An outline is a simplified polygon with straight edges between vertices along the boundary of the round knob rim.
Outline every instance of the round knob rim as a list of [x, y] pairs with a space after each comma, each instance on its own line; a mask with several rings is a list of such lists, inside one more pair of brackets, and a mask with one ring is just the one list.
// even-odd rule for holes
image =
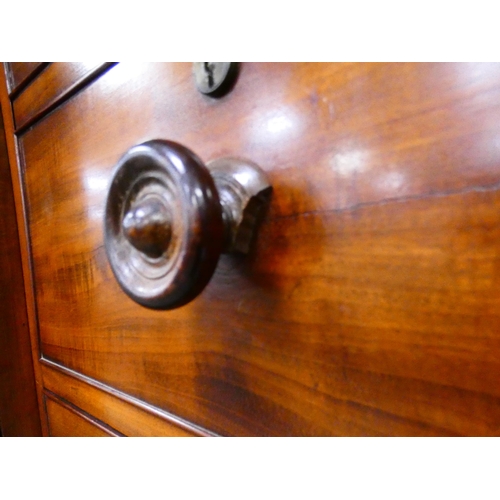
[[[130, 148], [118, 162], [113, 173], [105, 209], [105, 245], [108, 258], [115, 277], [122, 288], [132, 299], [147, 307], [158, 309], [170, 309], [182, 306], [197, 296], [205, 287], [213, 274], [221, 252], [224, 233], [220, 201], [213, 179], [201, 160], [191, 151], [178, 143], [162, 140], [153, 140]], [[141, 245], [134, 242], [124, 231], [123, 219], [134, 210], [134, 206], [151, 202], [160, 202], [169, 207], [172, 219], [165, 252], [159, 256], [141, 252]]]

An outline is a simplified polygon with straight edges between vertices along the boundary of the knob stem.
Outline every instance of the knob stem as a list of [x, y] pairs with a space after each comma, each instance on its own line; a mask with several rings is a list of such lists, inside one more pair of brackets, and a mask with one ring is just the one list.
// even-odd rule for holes
[[272, 188], [266, 174], [256, 165], [246, 160], [228, 157], [215, 160], [206, 165], [213, 179], [218, 192], [221, 205], [224, 225], [224, 238], [223, 253], [235, 252], [247, 254], [251, 247], [258, 227], [264, 215], [270, 199]]

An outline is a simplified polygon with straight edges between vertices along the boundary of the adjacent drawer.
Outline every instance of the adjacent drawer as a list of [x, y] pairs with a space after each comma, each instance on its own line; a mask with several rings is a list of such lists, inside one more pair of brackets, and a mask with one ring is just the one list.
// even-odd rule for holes
[[183, 427], [181, 422], [174, 423], [173, 419], [168, 420], [168, 416], [157, 414], [153, 414], [140, 406], [144, 406], [127, 402], [122, 398], [126, 395], [121, 395], [115, 391], [114, 394], [97, 387], [96, 382], [93, 386], [91, 381], [85, 382], [76, 377], [64, 372], [48, 361], [43, 360], [42, 370], [45, 388], [51, 392], [56, 392], [60, 397], [81, 409], [85, 412], [91, 414], [101, 421], [106, 423], [118, 432], [124, 435], [134, 437], [153, 437], [157, 436], [168, 437], [187, 437], [201, 435], [205, 435], [203, 432]]
[[83, 412], [78, 408], [60, 399], [54, 394], [45, 392], [45, 403], [48, 419], [50, 436], [55, 437], [108, 437], [112, 436], [116, 437], [121, 435], [100, 421]]
[[6, 64], [7, 74], [9, 86], [9, 93], [12, 94], [23, 87], [32, 78], [48, 64], [44, 62], [10, 62]]
[[64, 63], [55, 62], [50, 64], [13, 102], [13, 113], [17, 130], [30, 124], [46, 112], [48, 112], [83, 86], [114, 63], [96, 62], [86, 62]]

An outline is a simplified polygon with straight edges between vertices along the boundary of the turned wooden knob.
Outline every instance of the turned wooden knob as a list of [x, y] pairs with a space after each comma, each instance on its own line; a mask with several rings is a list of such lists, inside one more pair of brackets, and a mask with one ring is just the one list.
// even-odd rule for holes
[[218, 159], [206, 166], [193, 152], [179, 144], [170, 141], [154, 140], [133, 147], [118, 161], [112, 178], [105, 209], [105, 243], [108, 259], [116, 279], [124, 291], [134, 300], [147, 307], [159, 309], [170, 309], [182, 306], [196, 297], [204, 288], [212, 276], [221, 253], [235, 251], [246, 253], [254, 236], [256, 227], [269, 198], [271, 187], [263, 171], [250, 162], [235, 158]]

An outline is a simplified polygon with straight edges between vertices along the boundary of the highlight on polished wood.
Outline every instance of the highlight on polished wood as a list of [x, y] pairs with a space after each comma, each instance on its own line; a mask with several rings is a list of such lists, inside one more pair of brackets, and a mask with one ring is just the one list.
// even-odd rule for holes
[[[44, 434], [104, 432], [127, 435], [315, 436], [500, 436], [500, 79], [500, 64], [426, 63], [241, 63], [232, 91], [215, 99], [197, 91], [191, 63], [119, 63], [94, 76], [66, 98], [31, 116], [29, 126], [16, 131], [20, 183], [13, 182], [16, 203], [24, 199], [22, 224], [27, 228], [31, 283], [27, 281], [25, 295], [34, 297], [34, 307], [28, 306], [30, 336], [39, 342], [41, 360], [35, 360], [35, 374], [46, 401]], [[160, 137], [194, 150], [204, 164], [223, 157], [249, 158], [263, 169], [273, 187], [273, 197], [247, 255], [222, 254], [204, 291], [184, 306], [166, 311], [146, 309], [129, 298], [117, 282], [107, 259], [104, 240], [105, 205], [115, 165], [131, 147]]]

